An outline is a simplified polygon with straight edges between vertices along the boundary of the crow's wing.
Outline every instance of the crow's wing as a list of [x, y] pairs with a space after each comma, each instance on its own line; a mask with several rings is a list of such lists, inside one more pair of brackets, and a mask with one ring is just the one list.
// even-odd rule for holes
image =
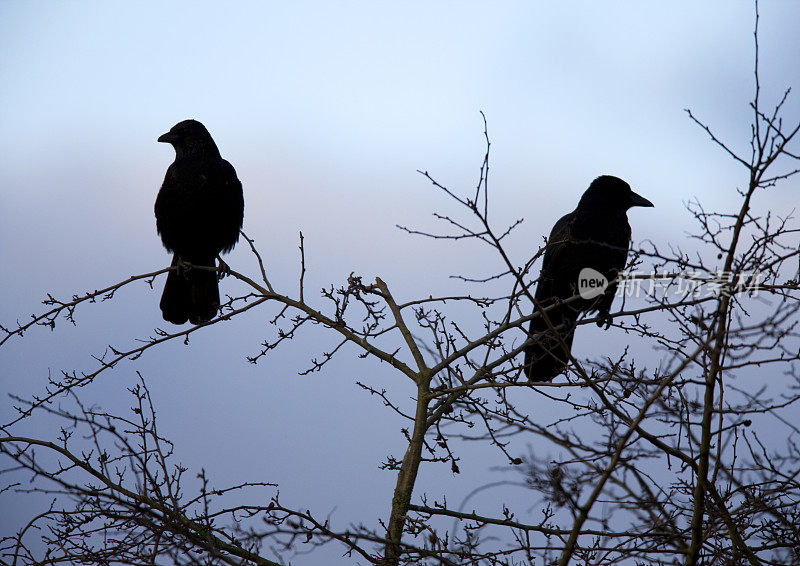
[[535, 295], [537, 300], [542, 301], [556, 297], [567, 298], [573, 295], [570, 288], [572, 265], [575, 261], [574, 253], [576, 250], [573, 235], [573, 228], [576, 217], [574, 212], [566, 215], [559, 219], [552, 229], [548, 239], [542, 265], [540, 276]]

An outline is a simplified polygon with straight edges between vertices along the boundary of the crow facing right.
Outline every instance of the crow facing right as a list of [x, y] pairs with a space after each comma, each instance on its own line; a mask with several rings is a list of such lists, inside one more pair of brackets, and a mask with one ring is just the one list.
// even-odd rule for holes
[[579, 275], [585, 267], [601, 273], [609, 282], [613, 281], [626, 265], [631, 230], [626, 214], [628, 209], [635, 206], [652, 207], [652, 202], [632, 191], [626, 182], [616, 177], [605, 175], [594, 180], [581, 198], [576, 209], [563, 217], [555, 224], [548, 240], [535, 297], [555, 331], [551, 331], [543, 316], [532, 319], [529, 330], [529, 339], [535, 339], [525, 350], [524, 371], [531, 382], [549, 381], [566, 369], [569, 358], [566, 352], [571, 349], [577, 318], [583, 312], [597, 311], [602, 319], [608, 321], [610, 308], [617, 288], [617, 283], [609, 284], [603, 293], [593, 298], [576, 298], [567, 303], [561, 302], [577, 295]]

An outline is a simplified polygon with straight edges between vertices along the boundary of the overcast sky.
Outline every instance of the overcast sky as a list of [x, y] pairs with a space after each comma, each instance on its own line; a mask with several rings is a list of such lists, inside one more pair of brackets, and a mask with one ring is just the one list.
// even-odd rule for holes
[[[493, 218], [500, 224], [526, 218], [508, 247], [517, 262], [525, 263], [558, 217], [571, 210], [591, 180], [602, 173], [621, 176], [657, 207], [630, 211], [634, 238], [684, 243], [691, 223], [682, 203], [695, 196], [712, 208], [729, 205], [747, 176], [683, 112], [688, 107], [742, 152], [748, 149], [753, 59], [753, 5], [749, 2], [238, 2], [43, 2], [0, 1], [0, 260], [0, 323], [7, 325], [37, 311], [46, 291], [62, 298], [166, 266], [170, 260], [155, 233], [152, 204], [174, 151], [155, 139], [181, 119], [203, 121], [243, 182], [246, 203], [244, 230], [256, 239], [276, 284], [289, 293], [296, 288], [298, 230], [305, 236], [309, 289], [342, 283], [350, 272], [384, 278], [403, 300], [458, 287], [448, 274], [488, 275], [497, 264], [473, 246], [426, 241], [401, 233], [395, 224], [433, 228], [431, 212], [455, 210], [415, 171], [426, 170], [455, 190], [473, 191], [484, 149], [482, 111], [486, 114], [492, 146], [491, 181]], [[178, 442], [180, 459], [192, 467], [205, 466], [220, 484], [251, 479], [279, 482], [285, 502], [325, 514], [336, 506], [339, 520], [372, 522], [387, 512], [394, 475], [376, 470], [380, 460], [403, 445], [399, 422], [353, 385], [357, 378], [405, 388], [348, 356], [321, 374], [297, 377], [309, 359], [335, 342], [319, 329], [255, 367], [244, 361], [269, 334], [266, 313], [251, 313], [242, 319], [195, 335], [189, 347], [176, 343], [119, 366], [85, 391], [87, 402], [127, 406], [123, 391], [141, 369], [153, 389], [163, 432]], [[162, 280], [151, 290], [144, 284], [122, 290], [114, 301], [82, 310], [75, 328], [62, 323], [52, 332], [38, 328], [0, 349], [2, 390], [17, 393], [40, 391], [49, 371], [89, 369], [107, 344], [126, 345], [164, 325], [157, 306]], [[800, 1], [764, 0], [761, 6], [761, 71], [764, 102], [772, 105], [789, 85], [800, 89]], [[758, 206], [787, 211], [797, 206], [798, 185], [795, 181], [765, 196]], [[422, 474], [419, 493], [447, 482], [461, 495], [476, 485], [441, 471]], [[227, 259], [235, 270], [254, 274], [254, 262], [242, 244]], [[598, 331], [597, 352], [620, 346], [620, 337]], [[486, 462], [472, 461], [465, 469], [487, 474]], [[789, 99], [790, 116], [800, 115], [797, 97]], [[9, 402], [1, 400], [0, 415], [8, 414]]]

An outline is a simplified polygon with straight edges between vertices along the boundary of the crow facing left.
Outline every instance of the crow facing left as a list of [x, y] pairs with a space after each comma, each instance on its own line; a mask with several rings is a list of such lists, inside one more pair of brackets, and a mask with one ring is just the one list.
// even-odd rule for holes
[[198, 121], [190, 119], [180, 122], [158, 138], [159, 142], [171, 143], [176, 152], [175, 161], [169, 166], [155, 203], [156, 227], [165, 248], [173, 253], [172, 266], [177, 268], [169, 272], [160, 303], [163, 317], [168, 322], [182, 324], [188, 321], [197, 324], [208, 322], [219, 312], [220, 302], [217, 272], [194, 267], [214, 268], [220, 254], [230, 251], [238, 240], [243, 220], [244, 204], [242, 186], [232, 165], [221, 157], [218, 148], [206, 128]]

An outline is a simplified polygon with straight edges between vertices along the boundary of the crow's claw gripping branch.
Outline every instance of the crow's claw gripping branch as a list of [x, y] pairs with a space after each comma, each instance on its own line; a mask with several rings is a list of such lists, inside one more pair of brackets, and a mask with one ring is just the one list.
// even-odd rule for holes
[[227, 263], [224, 262], [220, 256], [217, 256], [217, 260], [219, 261], [218, 272], [218, 277], [220, 281], [226, 276], [230, 274], [231, 270]]

